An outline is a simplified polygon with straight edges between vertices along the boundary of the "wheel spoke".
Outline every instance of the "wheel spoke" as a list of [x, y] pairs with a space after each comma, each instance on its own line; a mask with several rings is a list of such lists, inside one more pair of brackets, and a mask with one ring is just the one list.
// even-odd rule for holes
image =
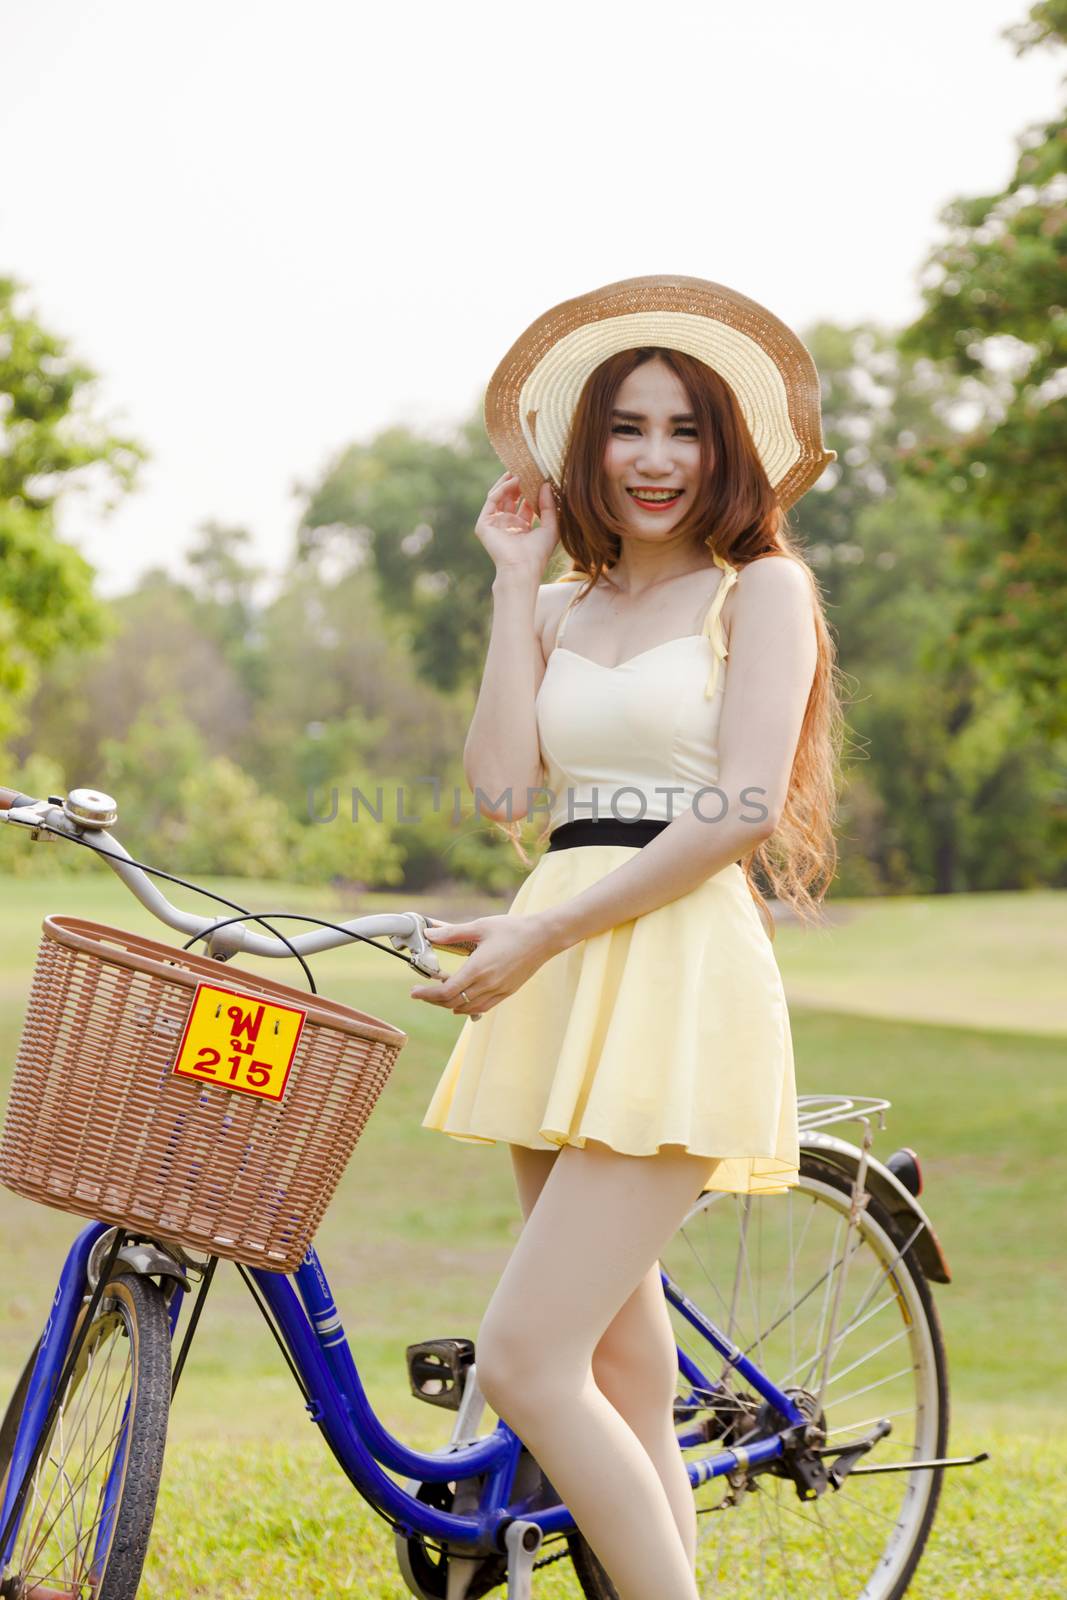
[[[88, 1472], [74, 1483], [66, 1461], [78, 1447], [78, 1438], [85, 1433], [85, 1452], [91, 1449], [88, 1427], [91, 1406], [101, 1398], [110, 1368], [110, 1359], [118, 1342], [115, 1322], [115, 1338], [110, 1338], [106, 1361], [98, 1372], [96, 1358], [102, 1339], [94, 1338], [82, 1353], [86, 1364], [72, 1373], [54, 1424], [53, 1443], [43, 1458], [57, 1470], [45, 1499], [37, 1498], [40, 1505], [35, 1525], [27, 1545], [27, 1560], [32, 1566], [68, 1510], [77, 1535], [79, 1519], [75, 1498], [78, 1488], [88, 1481]], [[54, 1497], [62, 1484], [62, 1492], [58, 1504], [51, 1513], [51, 1522], [45, 1525]], [[34, 1482], [40, 1481], [40, 1461]]]
[[775, 1493], [772, 1497], [773, 1502], [777, 1540], [782, 1562], [782, 1572], [785, 1582], [788, 1596], [792, 1598], [793, 1590], [788, 1576], [791, 1563], [787, 1554], [782, 1525], [782, 1509], [779, 1495]]
[[[38, 1534], [56, 1490], [63, 1479], [63, 1465], [67, 1452], [65, 1444], [68, 1405], [73, 1397], [78, 1397], [78, 1403], [85, 1403], [79, 1395], [88, 1379], [95, 1350], [100, 1342], [100, 1336], [94, 1337], [91, 1332], [83, 1349], [81, 1359], [84, 1363], [83, 1367], [74, 1369], [70, 1377], [53, 1427], [53, 1444], [58, 1438], [59, 1454], [57, 1459], [51, 1445], [39, 1461], [34, 1480], [35, 1488], [39, 1481], [41, 1467], [46, 1459], [56, 1468], [56, 1474], [46, 1497], [42, 1500], [38, 1488], [39, 1514], [34, 1530], [34, 1538]], [[35, 1550], [35, 1554], [43, 1545], [61, 1512], [56, 1514]], [[73, 1431], [78, 1431], [76, 1422]]]
[[907, 1337], [909, 1332], [908, 1327], [903, 1327], [896, 1332], [872, 1350], [838, 1371], [828, 1382], [827, 1387], [854, 1371], [896, 1343], [903, 1337]]
[[813, 1507], [819, 1525], [827, 1542], [827, 1552], [830, 1558], [830, 1564], [836, 1592], [843, 1599], [838, 1573], [836, 1554], [834, 1547], [839, 1548], [837, 1538], [827, 1526], [820, 1506], [817, 1501]]
[[790, 1517], [800, 1522], [817, 1536], [821, 1536], [821, 1541], [826, 1549], [830, 1559], [831, 1575], [837, 1595], [844, 1600], [837, 1574], [836, 1556], [831, 1544], [837, 1541], [832, 1539], [821, 1514], [818, 1503], [813, 1503], [812, 1509], [815, 1513], [815, 1519], [809, 1517], [783, 1501], [780, 1508]]
[[[117, 1335], [109, 1341], [103, 1369], [92, 1396], [88, 1398], [83, 1408], [84, 1426], [84, 1456], [88, 1456], [100, 1433], [104, 1420], [114, 1410], [117, 1399], [121, 1397], [121, 1388], [98, 1417], [92, 1435], [89, 1429], [90, 1408], [94, 1398], [101, 1401], [108, 1392], [107, 1384], [119, 1339]], [[83, 1473], [80, 1505], [75, 1510], [73, 1488], [71, 1492], [71, 1505], [76, 1536], [74, 1581], [79, 1581], [77, 1553], [83, 1537], [82, 1528], [84, 1522], [86, 1502], [92, 1470], [92, 1466]], [[110, 1449], [113, 1437], [104, 1448]]]
[[884, 1418], [889, 1420], [906, 1415], [912, 1415], [913, 1407], [903, 1407], [872, 1415], [861, 1420], [827, 1430], [827, 1443], [830, 1439], [837, 1438], [840, 1434], [854, 1433], [860, 1436], [873, 1425]]
[[[681, 1290], [716, 1320], [725, 1316], [724, 1332], [764, 1373], [824, 1423], [826, 1440], [838, 1448], [862, 1441], [882, 1418], [893, 1424], [893, 1458], [937, 1454], [945, 1423], [928, 1298], [920, 1297], [921, 1275], [909, 1252], [919, 1229], [898, 1237], [876, 1198], [854, 1215], [851, 1183], [841, 1176], [809, 1178], [802, 1167], [801, 1182], [784, 1197], [711, 1196], [692, 1211], [663, 1262]], [[867, 1600], [890, 1600], [915, 1548], [925, 1537], [930, 1501], [940, 1485], [913, 1475], [845, 1478], [840, 1488], [801, 1502], [785, 1459], [748, 1477], [717, 1478], [697, 1491], [699, 1519], [698, 1585], [705, 1600], [717, 1600], [725, 1585], [756, 1600], [853, 1600], [862, 1590]], [[746, 1444], [765, 1433], [765, 1424], [744, 1418], [763, 1403], [727, 1361], [721, 1370], [700, 1332], [674, 1311], [679, 1346], [733, 1398], [739, 1413], [724, 1447]], [[723, 1410], [721, 1395], [694, 1389], [706, 1415]], [[880, 1395], [884, 1407], [868, 1416]], [[821, 1406], [814, 1389], [825, 1384]]]
[[[826, 1285], [826, 1293], [829, 1294], [833, 1273], [844, 1265], [844, 1257], [835, 1261], [816, 1279], [809, 1286], [765, 1331], [765, 1337], [771, 1335], [787, 1318], [795, 1318], [795, 1314], [822, 1286]], [[794, 1376], [800, 1364], [794, 1364], [786, 1378]], [[754, 1344], [743, 1351], [747, 1355], [751, 1355]], [[863, 1247], [859, 1241], [853, 1248], [853, 1253]]]
[[[835, 1339], [835, 1349], [847, 1334], [851, 1331], [859, 1312], [865, 1310], [870, 1298], [884, 1279], [889, 1276], [922, 1229], [923, 1224], [919, 1224], [905, 1245], [900, 1248], [890, 1262], [880, 1266], [870, 1287], [850, 1321]], [[808, 1378], [825, 1352], [824, 1348], [818, 1348], [807, 1369]], [[843, 1261], [837, 1261], [827, 1271], [828, 1289], [829, 1293], [829, 1279], [837, 1268], [843, 1265]], [[795, 1375], [797, 1368], [795, 1367], [782, 1379], [783, 1383]], [[895, 1302], [895, 1295], [889, 1303]], [[856, 1250], [861, 1244], [857, 1243]]]
[[[839, 1506], [858, 1516], [874, 1516], [891, 1527], [896, 1526], [897, 1519], [873, 1506], [860, 1506], [847, 1496], [843, 1489], [837, 1493], [832, 1503], [835, 1507]], [[863, 1483], [864, 1479], [858, 1480], [848, 1479], [849, 1486], [858, 1481]]]
[[[137, 1300], [116, 1303], [114, 1295], [89, 1330], [56, 1412], [50, 1436], [31, 1476], [23, 1519], [9, 1571], [16, 1576], [26, 1596], [65, 1596], [72, 1600], [88, 1600], [95, 1592], [101, 1575], [94, 1567], [94, 1546], [105, 1520], [107, 1487], [121, 1452], [129, 1450], [133, 1398], [138, 1369], [134, 1357], [134, 1329], [129, 1320], [139, 1305], [153, 1304], [141, 1288]], [[156, 1385], [164, 1383], [167, 1358], [157, 1331]], [[165, 1317], [161, 1296], [152, 1315]]]
[[683, 1228], [680, 1233], [701, 1272], [708, 1286], [712, 1289], [728, 1319], [730, 1315], [730, 1308], [710, 1270], [703, 1262], [694, 1243], [690, 1238], [687, 1230]]
[[835, 1404], [842, 1406], [847, 1402], [864, 1394], [869, 1393], [896, 1379], [907, 1376], [914, 1370], [910, 1367], [905, 1367], [896, 1372], [854, 1391], [847, 1395], [836, 1399]]
[[[68, 1504], [72, 1504], [73, 1496], [81, 1486], [89, 1480], [93, 1471], [105, 1457], [121, 1429], [108, 1441], [84, 1470], [84, 1476], [71, 1486], [68, 1493], [68, 1500], [63, 1503], [49, 1527], [39, 1549], [43, 1547], [45, 1541], [58, 1525], [62, 1513]], [[54, 1565], [48, 1572], [40, 1575], [42, 1578], [48, 1576], [56, 1569]], [[77, 1550], [80, 1536], [70, 1549]], [[76, 1516], [74, 1520], [76, 1531], [80, 1525]], [[100, 1519], [97, 1517], [92, 1526], [95, 1527]], [[64, 1561], [68, 1550], [60, 1559]], [[64, 1472], [63, 1477], [68, 1477]]]
[[835, 1274], [843, 1264], [843, 1258], [837, 1260], [838, 1250], [838, 1242], [841, 1230], [847, 1226], [846, 1219], [839, 1216], [836, 1223], [833, 1244], [830, 1252], [833, 1264], [825, 1276], [825, 1288], [820, 1311], [818, 1333], [816, 1339], [816, 1354], [807, 1368], [801, 1382], [802, 1387], [807, 1386], [818, 1362], [819, 1354], [823, 1341], [823, 1335], [831, 1301]]
[[[740, 1295], [744, 1269], [747, 1259], [747, 1235], [751, 1214], [752, 1202], [750, 1196], [744, 1196], [741, 1208], [742, 1216], [737, 1261], [735, 1270], [729, 1320], [727, 1328], [727, 1337], [740, 1345], [741, 1341], [738, 1335], [737, 1308]], [[729, 1369], [724, 1363], [723, 1376], [725, 1377]]]

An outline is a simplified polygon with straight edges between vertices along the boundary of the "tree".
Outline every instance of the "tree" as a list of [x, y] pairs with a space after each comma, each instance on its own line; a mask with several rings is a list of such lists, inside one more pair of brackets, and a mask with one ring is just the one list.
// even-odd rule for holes
[[[53, 877], [99, 870], [100, 865], [91, 849], [74, 846], [43, 831], [35, 841], [26, 828], [0, 825], [0, 874], [22, 877]], [[3, 777], [10, 786], [25, 794], [42, 797], [67, 791], [64, 775], [58, 763], [46, 754], [34, 754], [25, 761], [6, 764]]]
[[129, 490], [146, 452], [131, 439], [114, 434], [92, 411], [96, 373], [69, 355], [66, 341], [45, 330], [18, 302], [24, 285], [9, 277], [0, 277], [0, 678], [0, 737], [15, 725], [15, 700], [30, 688], [36, 665], [51, 658], [62, 644], [87, 645], [102, 636], [102, 613], [92, 594], [92, 570], [86, 561], [56, 536], [56, 507], [62, 496], [84, 486], [98, 467], [119, 493]]
[[866, 507], [889, 502], [909, 474], [910, 450], [921, 438], [930, 452], [946, 448], [958, 437], [949, 419], [963, 382], [950, 372], [931, 371], [931, 362], [906, 355], [899, 348], [897, 331], [869, 321], [849, 326], [823, 321], [804, 331], [804, 342], [811, 351], [821, 377], [823, 432], [838, 458], [790, 514], [790, 522], [808, 548], [835, 606], [850, 583], [857, 559], [854, 530]]
[[178, 695], [173, 694], [145, 705], [118, 737], [103, 740], [100, 751], [100, 786], [118, 802], [121, 837], [138, 840], [137, 850], [148, 852], [148, 859], [157, 860], [152, 851], [159, 852], [164, 831], [181, 818], [180, 796], [185, 783], [203, 771], [211, 758], [200, 731], [188, 718]]
[[257, 630], [257, 700], [241, 756], [270, 791], [303, 812], [308, 786], [335, 782], [354, 766], [367, 773], [395, 770], [411, 774], [440, 773], [450, 753], [462, 748], [467, 709], [416, 677], [410, 653], [383, 625], [372, 573], [360, 565], [332, 579], [320, 569], [318, 556], [310, 556], [286, 574], [280, 592], [260, 615]]
[[[938, 485], [961, 532], [960, 559], [970, 582], [950, 647], [959, 659], [981, 660], [1005, 689], [1014, 689], [1046, 737], [1067, 732], [1067, 659], [1063, 647], [1067, 611], [1067, 310], [1067, 118], [1063, 113], [1046, 124], [1033, 126], [1021, 136], [1015, 171], [1004, 192], [957, 199], [940, 214], [949, 236], [932, 251], [926, 263], [925, 311], [901, 336], [903, 350], [937, 359], [966, 378], [975, 420], [965, 435], [948, 448], [928, 449], [923, 441], [912, 452], [914, 470]], [[1019, 54], [1043, 44], [1067, 43], [1067, 0], [1048, 0], [1031, 8], [1027, 21], [1005, 32]]]
[[184, 555], [191, 576], [189, 589], [195, 602], [196, 622], [199, 631], [214, 641], [223, 655], [247, 686], [251, 686], [255, 667], [257, 614], [256, 592], [265, 570], [247, 558], [255, 542], [247, 527], [229, 526], [209, 518], [198, 527], [196, 539]]
[[[76, 643], [62, 649], [42, 675], [38, 691], [29, 703], [28, 730], [11, 741], [16, 754], [24, 756], [32, 749], [46, 750], [58, 760], [75, 784], [104, 786], [104, 743], [126, 738], [137, 722], [167, 717], [162, 708], [172, 702], [203, 738], [208, 754], [226, 754], [242, 760], [240, 744], [249, 719], [250, 696], [219, 643], [201, 625], [197, 604], [189, 591], [166, 573], [155, 569], [143, 574], [134, 590], [111, 601], [107, 608], [107, 640], [91, 651]], [[152, 762], [147, 747], [143, 752], [159, 782], [167, 768]]]
[[169, 868], [194, 875], [231, 873], [243, 877], [275, 878], [288, 875], [295, 829], [286, 809], [275, 797], [261, 793], [252, 777], [225, 756], [215, 756], [198, 770], [187, 775], [177, 789], [175, 815], [163, 831], [161, 852]]
[[802, 547], [820, 579], [844, 674], [850, 740], [845, 752], [838, 893], [925, 892], [1029, 886], [1062, 873], [1062, 843], [1046, 804], [1055, 791], [1057, 751], [1045, 749], [1016, 693], [997, 682], [981, 657], [956, 657], [950, 647], [957, 619], [974, 586], [959, 563], [960, 528], [946, 512], [939, 486], [911, 469], [911, 453], [920, 439], [928, 455], [951, 450], [960, 437], [952, 419], [967, 380], [925, 358], [899, 351], [893, 331], [866, 324], [848, 328], [822, 323], [804, 336], [821, 372], [825, 434], [839, 455], [829, 493], [812, 491], [793, 514]]
[[308, 499], [300, 530], [300, 551], [305, 557], [332, 533], [344, 528], [360, 557], [371, 561], [384, 614], [395, 619], [423, 680], [447, 691], [479, 680], [491, 613], [489, 590], [493, 575], [491, 561], [474, 534], [474, 526], [492, 482], [500, 475], [500, 465], [490, 446], [479, 409], [447, 440], [424, 439], [404, 426], [385, 429], [368, 442], [349, 445], [332, 465], [317, 487], [303, 490]]

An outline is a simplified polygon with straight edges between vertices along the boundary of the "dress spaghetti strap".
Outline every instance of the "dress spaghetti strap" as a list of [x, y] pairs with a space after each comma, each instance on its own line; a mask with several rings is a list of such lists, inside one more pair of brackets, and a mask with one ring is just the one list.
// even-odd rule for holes
[[554, 640], [553, 648], [558, 646], [562, 637], [566, 624], [569, 619], [571, 609], [581, 587], [581, 580], [572, 580], [573, 592], [564, 607]]
[[[727, 594], [737, 581], [739, 574], [737, 569], [716, 553], [713, 560], [723, 573], [706, 614], [700, 634], [708, 638], [714, 652], [714, 660], [705, 687], [705, 698], [711, 698], [715, 693], [722, 662], [728, 657], [727, 642], [721, 619], [721, 611]], [[581, 585], [580, 580], [574, 580], [574, 591], [564, 607], [556, 632], [553, 649], [559, 646]]]
[[738, 570], [716, 553], [713, 560], [723, 573], [707, 613], [701, 633], [711, 642], [714, 653], [714, 660], [705, 687], [704, 698], [711, 698], [716, 690], [722, 662], [726, 660], [728, 652], [726, 638], [721, 619], [722, 606], [729, 591], [737, 581], [739, 575]]

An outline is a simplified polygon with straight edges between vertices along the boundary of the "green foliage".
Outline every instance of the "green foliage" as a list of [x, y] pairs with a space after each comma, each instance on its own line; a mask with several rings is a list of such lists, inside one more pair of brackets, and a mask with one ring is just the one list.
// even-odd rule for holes
[[475, 815], [458, 760], [451, 763], [435, 784], [423, 778], [372, 777], [368, 768], [312, 787], [304, 814], [318, 819], [301, 830], [296, 862], [301, 876], [310, 882], [357, 883], [361, 888], [400, 886], [413, 893], [460, 881], [488, 894], [512, 894], [527, 870], [501, 830], [487, 818]]
[[951, 648], [960, 613], [973, 587], [959, 560], [962, 532], [946, 519], [938, 487], [911, 472], [907, 462], [917, 439], [930, 449], [949, 450], [954, 436], [943, 419], [958, 397], [960, 383], [895, 350], [891, 336], [871, 325], [842, 330], [823, 324], [811, 338], [826, 389], [828, 433], [839, 452], [838, 476], [830, 493], [813, 492], [798, 507], [801, 542], [822, 586], [842, 665], [850, 739], [845, 754], [839, 837], [841, 867], [834, 893], [929, 892], [1058, 881], [1064, 870], [1067, 821], [1059, 777], [1067, 750], [1043, 740], [1023, 699], [981, 655], [960, 658]]
[[245, 877], [267, 877], [287, 869], [298, 833], [284, 806], [275, 797], [262, 793], [253, 777], [224, 755], [210, 753], [202, 733], [184, 713], [176, 697], [171, 696], [139, 714], [122, 739], [106, 739], [102, 746], [102, 785], [119, 800], [121, 836], [138, 857], [169, 871], [199, 875], [232, 872]]
[[[947, 234], [926, 260], [925, 310], [901, 336], [902, 349], [932, 358], [964, 378], [974, 420], [957, 442], [932, 451], [924, 444], [913, 451], [912, 470], [938, 487], [948, 517], [960, 528], [959, 558], [971, 584], [949, 644], [954, 661], [983, 661], [1006, 689], [1014, 689], [1046, 737], [1067, 734], [1067, 662], [1062, 648], [1067, 609], [1067, 489], [1062, 465], [1067, 453], [1067, 206], [1063, 200], [1067, 166], [1067, 114], [1023, 134], [1014, 175], [1003, 192], [956, 199], [940, 215]], [[1067, 8], [1058, 1], [1033, 7], [1027, 22], [1010, 31], [1019, 53], [1043, 43], [1067, 43]]]
[[369, 772], [349, 770], [343, 778], [315, 787], [308, 797], [295, 858], [300, 878], [309, 882], [357, 885], [362, 888], [395, 886], [403, 880], [403, 853], [393, 821], [394, 811], [391, 801], [396, 785], [377, 782]]
[[1039, 0], [1032, 5], [1025, 20], [1004, 30], [1003, 36], [1015, 43], [1017, 56], [1044, 43], [1067, 43], [1067, 0]]
[[100, 786], [119, 799], [123, 832], [142, 841], [141, 848], [147, 850], [167, 825], [177, 822], [178, 791], [205, 766], [209, 756], [201, 733], [184, 714], [176, 696], [170, 695], [139, 713], [121, 738], [106, 738], [101, 746], [102, 766]]
[[114, 759], [113, 745], [125, 739], [141, 718], [149, 725], [146, 742], [140, 746], [140, 767], [158, 782], [167, 775], [168, 754], [153, 758], [150, 731], [153, 720], [165, 724], [178, 713], [198, 731], [208, 752], [240, 756], [240, 738], [249, 717], [250, 699], [237, 671], [216, 640], [200, 627], [195, 601], [189, 591], [166, 574], [155, 570], [146, 573], [134, 590], [108, 604], [109, 638], [89, 654], [74, 646], [64, 649], [50, 666], [28, 708], [34, 746], [51, 751], [76, 783], [107, 788], [106, 775]]
[[284, 806], [275, 797], [261, 793], [253, 779], [226, 756], [214, 756], [203, 766], [185, 776], [177, 790], [175, 813], [162, 831], [160, 853], [169, 870], [198, 875], [237, 872], [240, 876], [265, 877], [286, 869], [295, 839], [292, 822]]
[[855, 524], [866, 507], [892, 498], [906, 476], [910, 449], [921, 438], [932, 452], [946, 447], [955, 438], [947, 414], [961, 386], [951, 373], [938, 372], [931, 381], [927, 365], [899, 349], [897, 331], [869, 322], [845, 326], [822, 321], [805, 331], [804, 341], [813, 354], [821, 379], [823, 429], [828, 445], [838, 451], [838, 459], [824, 473], [816, 488], [790, 513], [790, 520], [814, 554], [831, 601], [836, 601], [839, 584], [849, 579], [855, 559], [853, 544]]
[[189, 586], [199, 630], [217, 645], [222, 655], [242, 678], [250, 678], [253, 671], [254, 642], [252, 637], [257, 617], [256, 590], [264, 574], [261, 567], [246, 558], [254, 540], [249, 530], [242, 527], [229, 527], [209, 519], [201, 525], [184, 558], [191, 574]]
[[[197, 867], [196, 830], [181, 833], [182, 808], [192, 779], [218, 758], [244, 773], [253, 806], [266, 795], [280, 807], [242, 846], [240, 830], [215, 840], [208, 858], [229, 872], [248, 873], [264, 836], [304, 882], [416, 889], [451, 878], [492, 894], [513, 891], [528, 870], [501, 829], [476, 813], [459, 761], [485, 645], [472, 651], [477, 670], [452, 692], [418, 674], [400, 612], [383, 609], [378, 559], [336, 524], [320, 529], [271, 596], [261, 599], [244, 532], [207, 524], [194, 541], [187, 584], [156, 571], [112, 605], [113, 635], [91, 655], [72, 649], [55, 659], [32, 706], [34, 747], [50, 751], [74, 781], [108, 788], [121, 801], [124, 837]], [[845, 676], [851, 740], [846, 756], [836, 895], [1017, 886], [1063, 881], [1067, 818], [1062, 791], [1063, 748], [1042, 739], [1023, 699], [987, 662], [952, 655], [957, 615], [973, 588], [960, 563], [961, 526], [946, 517], [938, 487], [909, 469], [913, 440], [952, 441], [947, 417], [962, 381], [896, 350], [892, 334], [868, 324], [846, 329], [824, 324], [811, 337], [827, 388], [827, 430], [841, 456], [833, 492], [808, 495], [799, 509], [798, 535], [823, 589]], [[345, 820], [353, 787], [386, 797], [383, 822]], [[362, 471], [375, 484], [395, 473], [396, 436], [373, 471], [377, 443], [359, 448]], [[422, 441], [428, 464], [416, 483], [445, 478], [439, 442]], [[309, 821], [309, 793], [321, 812], [337, 787], [342, 817], [328, 825]], [[482, 631], [490, 613], [487, 571], [477, 583]], [[532, 860], [541, 817], [522, 831]], [[332, 516], [328, 477], [315, 503]], [[404, 448], [414, 460], [420, 442], [406, 433]], [[387, 567], [399, 547], [381, 539]], [[225, 798], [233, 789], [215, 772]]]
[[96, 373], [70, 356], [66, 342], [45, 330], [18, 302], [24, 286], [11, 277], [0, 277], [0, 676], [0, 738], [17, 724], [16, 701], [32, 686], [36, 665], [52, 658], [62, 644], [86, 647], [103, 635], [102, 613], [92, 594], [92, 571], [82, 557], [56, 537], [55, 509], [61, 495], [83, 485], [95, 467], [103, 470], [119, 493], [131, 487], [144, 452], [134, 441], [113, 433], [91, 412]]
[[0, 461], [0, 499], [19, 500], [31, 510], [48, 510], [72, 473], [103, 462], [121, 487], [130, 488], [144, 451], [131, 440], [112, 436], [87, 410], [87, 401], [97, 376], [91, 369], [70, 357], [67, 342], [46, 331], [31, 315], [25, 313], [15, 304], [24, 286], [11, 277], [0, 277], [0, 391], [7, 397], [3, 419], [6, 446]]
[[[96, 863], [89, 851], [42, 834], [36, 841], [21, 826], [0, 825], [0, 873], [19, 878], [53, 878], [91, 871]], [[62, 768], [45, 754], [33, 754], [20, 764], [6, 759], [3, 770], [4, 784], [32, 797], [46, 797], [52, 794], [65, 794], [68, 788]]]
[[306, 554], [318, 548], [329, 533], [347, 529], [352, 548], [373, 562], [382, 608], [405, 629], [405, 642], [423, 680], [445, 690], [479, 681], [490, 617], [488, 593], [493, 574], [491, 562], [473, 530], [489, 488], [499, 475], [500, 464], [490, 447], [479, 410], [448, 440], [429, 440], [403, 427], [389, 427], [367, 443], [348, 446], [309, 494], [301, 526], [301, 550]]
[[407, 810], [418, 819], [416, 823], [399, 827], [396, 832], [403, 857], [405, 889], [416, 891], [454, 880], [488, 894], [512, 895], [528, 870], [499, 826], [485, 816], [477, 814], [458, 758], [445, 767], [436, 803], [430, 786], [424, 783], [409, 785]]

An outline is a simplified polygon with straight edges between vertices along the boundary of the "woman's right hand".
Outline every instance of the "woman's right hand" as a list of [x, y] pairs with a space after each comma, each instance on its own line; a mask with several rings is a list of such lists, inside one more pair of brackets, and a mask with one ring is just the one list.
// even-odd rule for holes
[[[506, 472], [492, 485], [475, 527], [475, 533], [493, 561], [498, 573], [527, 575], [538, 584], [559, 539], [557, 514], [551, 485], [546, 482], [541, 488], [539, 506], [534, 511], [523, 497], [516, 474]], [[534, 526], [535, 515], [540, 521]]]

